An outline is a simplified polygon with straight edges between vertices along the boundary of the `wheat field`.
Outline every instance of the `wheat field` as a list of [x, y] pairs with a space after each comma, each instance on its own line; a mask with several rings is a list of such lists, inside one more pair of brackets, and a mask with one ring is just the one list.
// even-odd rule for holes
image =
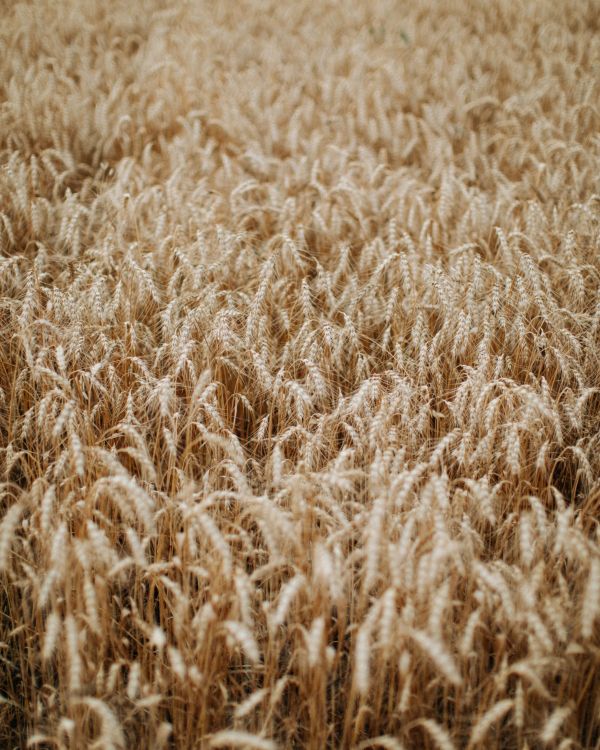
[[38, 0], [0, 5], [0, 747], [45, 750], [289, 749], [523, 750], [600, 748], [600, 5], [595, 1], [223, 0], [219, 2]]

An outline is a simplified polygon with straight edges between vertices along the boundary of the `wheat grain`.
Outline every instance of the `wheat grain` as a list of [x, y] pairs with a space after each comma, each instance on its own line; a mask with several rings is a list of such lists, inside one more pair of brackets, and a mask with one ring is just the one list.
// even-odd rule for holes
[[319, 666], [322, 660], [325, 628], [325, 621], [323, 617], [318, 617], [313, 622], [307, 637], [307, 655], [308, 665], [312, 668]]
[[594, 623], [600, 612], [600, 557], [594, 557], [591, 563], [583, 601], [583, 606], [581, 614], [581, 633], [584, 638], [592, 638]]
[[356, 746], [356, 750], [365, 750], [368, 748], [373, 748], [380, 747], [385, 749], [383, 750], [404, 750], [404, 745], [397, 739], [391, 736], [381, 736], [363, 741]]
[[242, 648], [245, 654], [251, 663], [256, 664], [260, 663], [261, 659], [259, 649], [251, 630], [241, 622], [227, 621], [223, 624], [227, 630], [239, 644]]
[[4, 572], [8, 567], [11, 548], [14, 542], [15, 533], [20, 520], [25, 510], [24, 506], [18, 503], [14, 503], [4, 515], [0, 524], [0, 572]]
[[276, 628], [282, 625], [285, 621], [291, 603], [305, 585], [305, 580], [304, 576], [300, 574], [296, 574], [291, 580], [287, 582], [280, 593], [277, 605], [270, 622], [272, 627]]
[[268, 740], [256, 735], [251, 734], [246, 732], [230, 730], [223, 730], [212, 736], [209, 743], [210, 747], [219, 748], [228, 747], [238, 747], [245, 748], [249, 750], [276, 750], [277, 746], [272, 740]]
[[561, 726], [571, 713], [573, 709], [570, 705], [556, 708], [548, 718], [543, 727], [540, 733], [540, 740], [544, 743], [549, 744], [554, 741]]
[[8, 4], [0, 26], [0, 255], [0, 569], [3, 615], [0, 625], [0, 741], [9, 746], [185, 748], [193, 744], [235, 747], [429, 747], [588, 746], [600, 732], [597, 702], [600, 533], [597, 528], [600, 304], [596, 15], [591, 0], [575, 3], [441, 0], [434, 10], [385, 1], [270, 3], [257, 15], [246, 3], [50, 3]]
[[419, 720], [419, 725], [425, 728], [435, 743], [439, 750], [455, 750], [455, 746], [447, 730], [437, 722], [431, 719]]
[[445, 649], [441, 642], [420, 631], [412, 631], [410, 635], [420, 647], [425, 655], [433, 662], [448, 682], [454, 685], [460, 685], [462, 681], [461, 676], [451, 656]]
[[64, 621], [64, 625], [66, 633], [66, 647], [68, 658], [68, 679], [69, 691], [72, 693], [78, 693], [81, 689], [82, 670], [83, 668], [78, 642], [79, 638], [79, 633], [75, 619], [72, 615], [67, 615]]
[[57, 642], [61, 627], [62, 621], [57, 612], [53, 611], [47, 617], [44, 641], [42, 651], [42, 659], [46, 660], [50, 659], [56, 647]]
[[246, 698], [243, 702], [236, 706], [234, 713], [234, 717], [239, 720], [248, 715], [257, 708], [268, 695], [268, 690], [263, 688], [256, 691]]
[[475, 745], [483, 741], [486, 735], [493, 725], [505, 716], [513, 707], [513, 701], [509, 699], [504, 699], [495, 704], [482, 715], [472, 729], [469, 740], [470, 745]]
[[370, 684], [370, 664], [371, 634], [370, 623], [365, 623], [360, 629], [356, 638], [355, 659], [355, 669], [354, 671], [357, 691], [362, 695], [367, 695]]
[[126, 747], [125, 737], [117, 718], [114, 713], [106, 703], [99, 699], [91, 697], [86, 697], [79, 699], [78, 703], [88, 707], [92, 710], [100, 717], [102, 724], [102, 733], [105, 746], [111, 750], [114, 748], [120, 750]]

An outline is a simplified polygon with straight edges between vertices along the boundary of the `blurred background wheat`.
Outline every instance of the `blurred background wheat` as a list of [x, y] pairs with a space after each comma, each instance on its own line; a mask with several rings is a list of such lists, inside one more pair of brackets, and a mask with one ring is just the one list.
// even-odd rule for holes
[[200, 748], [568, 749], [600, 747], [600, 216], [599, 5], [596, 1], [286, 2], [35, 2], [4, 4], [0, 36], [0, 746], [8, 748]]

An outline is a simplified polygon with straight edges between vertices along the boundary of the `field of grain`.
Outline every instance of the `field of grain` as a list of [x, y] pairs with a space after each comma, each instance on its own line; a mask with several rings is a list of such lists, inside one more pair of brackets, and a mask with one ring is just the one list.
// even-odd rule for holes
[[0, 747], [46, 750], [350, 749], [499, 750], [600, 748], [600, 6], [596, 0], [428, 0], [36, 1], [0, 5]]

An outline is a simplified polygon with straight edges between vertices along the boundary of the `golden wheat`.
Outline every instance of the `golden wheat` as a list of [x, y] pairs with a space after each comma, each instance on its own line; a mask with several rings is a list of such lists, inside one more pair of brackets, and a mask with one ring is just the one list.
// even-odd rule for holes
[[600, 748], [600, 203], [599, 18], [597, 0], [471, 3], [467, 0], [276, 2], [265, 0], [207, 2], [4, 2], [0, 30], [0, 738], [1, 747], [88, 748], [470, 748]]

